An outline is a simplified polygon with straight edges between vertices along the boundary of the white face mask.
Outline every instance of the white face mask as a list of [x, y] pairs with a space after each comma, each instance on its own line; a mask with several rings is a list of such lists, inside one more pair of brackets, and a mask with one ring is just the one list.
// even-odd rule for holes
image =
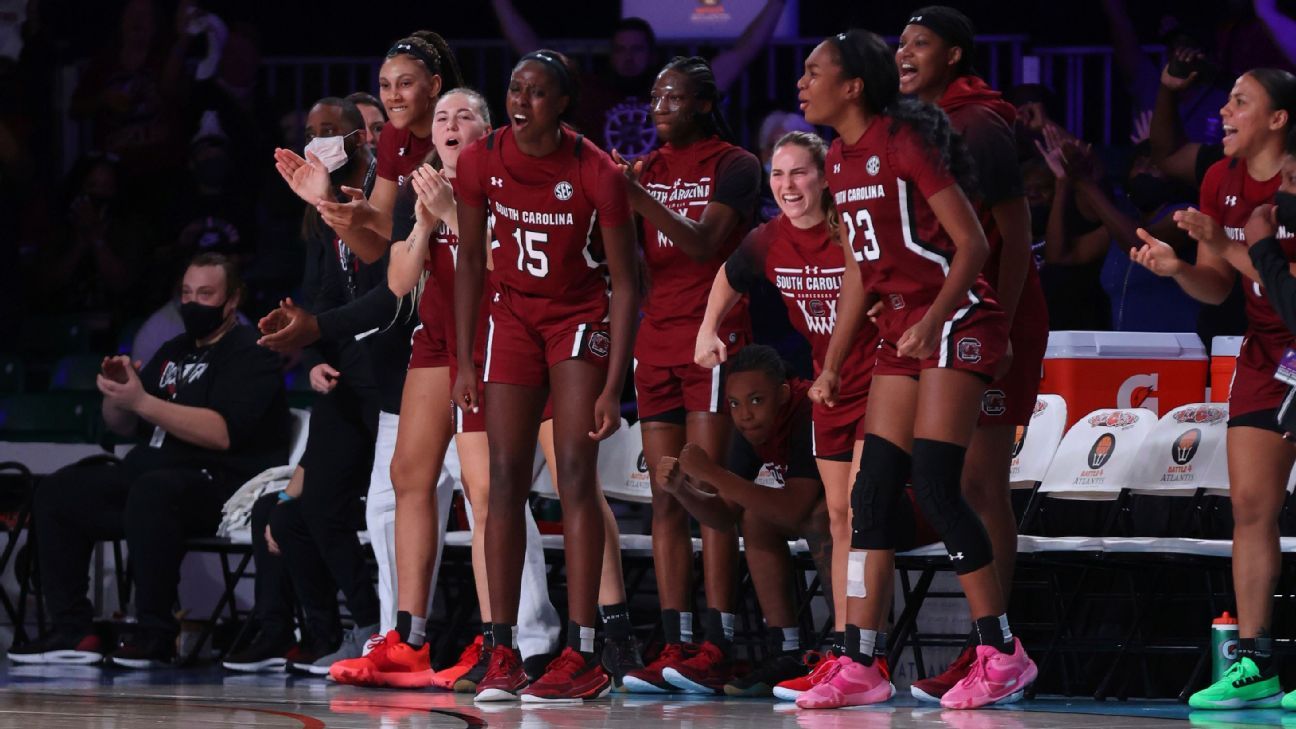
[[345, 148], [344, 139], [360, 130], [356, 129], [346, 135], [322, 137], [316, 137], [306, 144], [303, 154], [312, 153], [325, 165], [327, 170], [331, 173], [339, 169], [345, 165], [349, 158]]

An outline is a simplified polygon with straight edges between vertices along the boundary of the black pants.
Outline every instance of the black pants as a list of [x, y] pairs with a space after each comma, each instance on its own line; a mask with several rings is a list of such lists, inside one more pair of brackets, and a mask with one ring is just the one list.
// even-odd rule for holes
[[185, 538], [213, 535], [220, 521], [222, 505], [239, 486], [237, 480], [219, 478], [197, 468], [171, 468], [136, 474], [124, 465], [69, 466], [45, 478], [36, 491], [33, 517], [39, 542], [39, 570], [46, 606], [57, 631], [80, 634], [89, 632], [94, 612], [88, 596], [88, 565], [96, 541], [126, 538], [134, 577], [136, 613], [141, 630], [173, 634], [179, 629], [173, 615]]
[[[317, 550], [298, 550], [306, 564], [294, 571], [296, 579], [291, 578], [286, 560], [281, 556], [270, 553], [265, 535], [267, 525], [274, 522], [272, 529], [276, 542], [306, 533], [300, 514], [300, 505], [298, 501], [280, 502], [276, 492], [262, 497], [254, 504], [251, 516], [252, 537], [256, 570], [256, 602], [254, 611], [262, 630], [280, 636], [291, 634], [294, 622], [293, 605], [300, 602], [304, 615], [303, 643], [311, 644], [311, 637], [327, 642], [340, 631], [336, 594], [337, 588]], [[307, 591], [304, 595], [295, 595], [295, 587], [298, 583]], [[313, 555], [313, 560], [305, 559]]]
[[363, 499], [368, 489], [377, 434], [378, 396], [375, 390], [339, 386], [316, 402], [311, 415], [306, 451], [300, 463], [305, 472], [302, 496], [296, 502], [296, 509], [284, 514], [282, 536], [279, 510], [271, 518], [271, 530], [283, 553], [298, 595], [305, 600], [319, 592], [317, 576], [321, 563], [346, 598], [348, 608], [357, 625], [366, 626], [379, 622], [380, 607], [367, 559], [356, 533], [365, 528]]

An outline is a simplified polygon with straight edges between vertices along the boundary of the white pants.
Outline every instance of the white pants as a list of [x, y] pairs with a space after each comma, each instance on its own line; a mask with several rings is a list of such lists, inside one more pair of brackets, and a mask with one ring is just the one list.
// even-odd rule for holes
[[[378, 567], [381, 635], [395, 628], [397, 591], [394, 531], [396, 502], [390, 472], [399, 420], [398, 415], [381, 411], [370, 486], [366, 501], [366, 522]], [[520, 653], [525, 657], [552, 652], [556, 649], [561, 625], [558, 613], [550, 602], [547, 587], [546, 569], [540, 535], [531, 512], [526, 510], [527, 548], [518, 626]], [[427, 604], [431, 608], [437, 584], [445, 537], [445, 531], [457, 476], [461, 471], [456, 446], [452, 440], [436, 485], [438, 539]]]

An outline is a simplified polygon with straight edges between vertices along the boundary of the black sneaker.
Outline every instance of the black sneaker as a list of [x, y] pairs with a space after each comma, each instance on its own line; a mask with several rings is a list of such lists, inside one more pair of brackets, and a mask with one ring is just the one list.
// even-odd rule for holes
[[[285, 634], [280, 631], [271, 631], [262, 629], [257, 631], [253, 639], [228, 655], [221, 665], [228, 670], [242, 672], [278, 671], [284, 669], [289, 653], [295, 650], [294, 636], [290, 633]], [[292, 657], [300, 661], [299, 652]]]
[[452, 691], [459, 693], [476, 694], [478, 685], [484, 678], [490, 666], [493, 646], [482, 643], [477, 661], [468, 672], [454, 682]]
[[605, 670], [612, 679], [613, 685], [613, 691], [626, 692], [623, 682], [624, 676], [631, 671], [644, 669], [644, 665], [636, 640], [632, 637], [623, 641], [605, 640], [601, 654], [601, 661]]
[[56, 632], [50, 632], [22, 645], [11, 648], [8, 654], [11, 662], [17, 664], [90, 665], [102, 662], [105, 655], [99, 638], [93, 634], [79, 636]]
[[172, 667], [176, 658], [175, 637], [167, 635], [143, 633], [124, 643], [112, 653], [108, 660], [114, 666], [132, 669], [147, 669]]
[[724, 686], [724, 694], [736, 697], [773, 697], [773, 688], [781, 682], [808, 675], [808, 667], [796, 654], [780, 654], [769, 659], [745, 676], [732, 680]]

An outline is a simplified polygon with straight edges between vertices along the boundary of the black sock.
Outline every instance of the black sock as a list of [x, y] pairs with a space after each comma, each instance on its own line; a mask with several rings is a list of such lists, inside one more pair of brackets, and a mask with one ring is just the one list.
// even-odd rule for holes
[[828, 649], [838, 656], [846, 655], [846, 640], [845, 631], [834, 631], [830, 636]]
[[1011, 654], [1014, 650], [1014, 639], [1009, 627], [1006, 614], [976, 618], [974, 625], [978, 644], [992, 646], [1004, 654]]
[[661, 610], [661, 619], [663, 630], [663, 639], [665, 644], [682, 643], [681, 636], [681, 627], [680, 623], [681, 613], [677, 610]]
[[878, 632], [876, 638], [874, 652], [874, 657], [881, 657], [885, 658], [887, 653], [887, 634], [884, 632]]
[[568, 627], [567, 646], [581, 654], [587, 661], [592, 659], [594, 648], [595, 629], [591, 627], [583, 627], [574, 621], [569, 621]]
[[868, 666], [873, 664], [873, 650], [870, 644], [867, 651], [862, 649], [867, 643], [876, 641], [876, 631], [864, 630], [857, 626], [848, 624], [844, 634], [844, 655], [853, 661]]
[[491, 633], [493, 640], [493, 645], [498, 646], [505, 646], [517, 651], [517, 628], [516, 624], [493, 623], [491, 626]]
[[1262, 677], [1267, 678], [1276, 675], [1273, 651], [1273, 641], [1271, 637], [1265, 636], [1251, 638], [1241, 638], [1238, 642], [1238, 653], [1239, 659], [1243, 657], [1251, 658], [1256, 665]]
[[632, 629], [628, 608], [625, 602], [600, 607], [599, 611], [603, 624], [606, 640], [614, 642], [624, 642], [630, 640]]
[[[733, 618], [732, 614], [727, 614], [715, 609], [708, 609], [703, 615], [703, 630], [706, 640], [720, 648], [727, 657], [732, 651], [732, 624]], [[730, 616], [727, 621], [729, 624], [726, 629], [726, 615]]]
[[412, 618], [411, 614], [406, 611], [398, 611], [396, 621], [396, 630], [402, 642], [408, 643], [410, 637]]

